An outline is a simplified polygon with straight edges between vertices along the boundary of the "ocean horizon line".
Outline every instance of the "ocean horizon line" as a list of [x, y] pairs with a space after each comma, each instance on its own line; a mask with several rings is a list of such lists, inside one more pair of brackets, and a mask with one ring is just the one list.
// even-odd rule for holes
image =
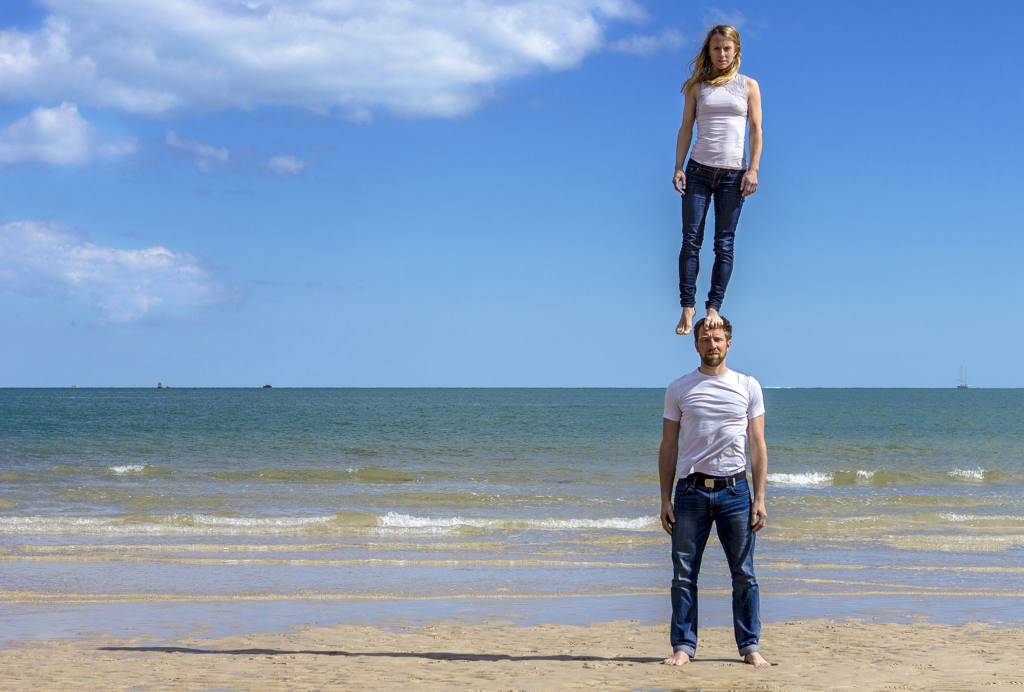
[[[656, 385], [269, 385], [174, 385], [170, 384], [152, 385], [0, 385], [0, 390], [51, 390], [78, 389], [101, 390], [140, 390], [163, 389], [198, 390], [241, 390], [264, 389], [299, 390], [451, 390], [455, 391], [478, 390], [663, 390], [667, 383]], [[767, 385], [762, 382], [762, 388], [772, 390], [940, 390], [957, 389], [956, 385], [911, 386], [907, 385], [889, 386], [865, 385]], [[1024, 390], [1024, 386], [1005, 386], [971, 385], [969, 390]]]

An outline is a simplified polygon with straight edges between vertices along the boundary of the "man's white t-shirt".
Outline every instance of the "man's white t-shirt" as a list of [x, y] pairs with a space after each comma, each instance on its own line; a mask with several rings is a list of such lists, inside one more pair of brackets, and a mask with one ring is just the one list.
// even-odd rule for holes
[[680, 436], [676, 470], [677, 477], [682, 478], [696, 472], [717, 476], [731, 476], [746, 469], [746, 442], [748, 421], [765, 413], [761, 386], [755, 378], [730, 370], [719, 376], [704, 375], [697, 369], [672, 382], [665, 392], [664, 418], [680, 422]]

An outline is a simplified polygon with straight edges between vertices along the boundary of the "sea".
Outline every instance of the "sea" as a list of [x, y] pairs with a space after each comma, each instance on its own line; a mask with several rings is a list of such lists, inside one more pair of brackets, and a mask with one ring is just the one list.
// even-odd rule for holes
[[[519, 623], [624, 620], [668, 623], [669, 539], [660, 526], [657, 467], [664, 389], [304, 389], [62, 389], [0, 389], [0, 641], [77, 636], [98, 631], [168, 640], [185, 632], [222, 633], [346, 621], [400, 625], [445, 616]], [[765, 621], [810, 617], [1024, 624], [1024, 389], [944, 389], [766, 389], [767, 489], [768, 526], [757, 535], [755, 560]], [[702, 624], [730, 623], [729, 575], [715, 536], [708, 543], [700, 584]]]

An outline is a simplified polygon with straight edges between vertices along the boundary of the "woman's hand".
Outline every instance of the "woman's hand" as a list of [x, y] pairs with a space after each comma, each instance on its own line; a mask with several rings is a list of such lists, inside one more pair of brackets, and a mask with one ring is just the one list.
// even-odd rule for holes
[[685, 172], [681, 169], [676, 169], [673, 179], [673, 184], [675, 188], [681, 195], [685, 195], [686, 179]]
[[743, 175], [741, 183], [741, 192], [744, 197], [752, 195], [756, 192], [758, 187], [757, 172], [749, 169]]

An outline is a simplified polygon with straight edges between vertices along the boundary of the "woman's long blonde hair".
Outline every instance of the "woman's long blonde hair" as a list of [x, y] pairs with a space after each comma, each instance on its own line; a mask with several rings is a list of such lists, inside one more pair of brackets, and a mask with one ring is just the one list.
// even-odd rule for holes
[[[706, 83], [712, 86], [721, 86], [731, 81], [739, 71], [742, 50], [739, 32], [731, 25], [718, 25], [710, 29], [703, 43], [702, 47], [694, 59], [690, 62], [691, 74], [688, 80], [684, 84], [680, 92], [684, 93], [691, 85], [699, 83]], [[720, 35], [732, 41], [736, 47], [736, 54], [733, 64], [722, 74], [715, 76], [710, 57], [710, 41], [714, 35]]]

